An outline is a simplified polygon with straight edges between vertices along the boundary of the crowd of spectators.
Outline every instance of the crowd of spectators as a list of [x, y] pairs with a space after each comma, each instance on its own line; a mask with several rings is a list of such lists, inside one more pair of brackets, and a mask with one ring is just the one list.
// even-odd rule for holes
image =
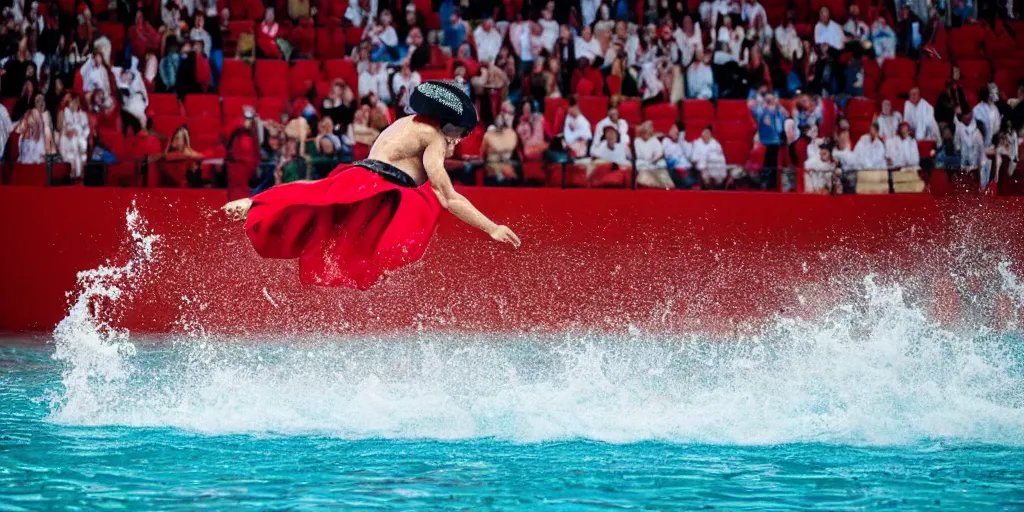
[[[818, 193], [921, 191], [920, 168], [975, 172], [981, 190], [996, 181], [1013, 179], [1024, 120], [1024, 88], [973, 75], [962, 79], [961, 60], [948, 41], [950, 30], [974, 26], [1017, 49], [1013, 2], [959, 0], [765, 0], [629, 0], [504, 1], [296, 0], [94, 0], [15, 1], [3, 11], [0, 39], [1, 144], [10, 163], [68, 163], [71, 180], [82, 181], [91, 162], [109, 166], [133, 155], [172, 166], [188, 186], [224, 185], [234, 173], [258, 190], [284, 182], [322, 177], [338, 162], [361, 158], [390, 122], [409, 113], [409, 92], [426, 79], [452, 78], [478, 103], [482, 127], [464, 141], [452, 172], [481, 169], [486, 182], [496, 184], [547, 183], [555, 170], [563, 183], [593, 186], [630, 184], [651, 188], [772, 188], [789, 184], [780, 170], [803, 168], [802, 188]], [[345, 76], [316, 76], [270, 108], [262, 107], [260, 61], [275, 60], [297, 63], [321, 58], [320, 44], [298, 34], [311, 34], [315, 27], [341, 31], [340, 50], [355, 71]], [[155, 99], [173, 95], [184, 105], [190, 95], [224, 96], [223, 121], [211, 131], [199, 120], [162, 127]], [[929, 62], [939, 62], [941, 90], [924, 92], [917, 82], [879, 88], [879, 77], [904, 66], [924, 69]], [[235, 119], [229, 119], [227, 98], [238, 96], [235, 61], [257, 60], [256, 88]]]

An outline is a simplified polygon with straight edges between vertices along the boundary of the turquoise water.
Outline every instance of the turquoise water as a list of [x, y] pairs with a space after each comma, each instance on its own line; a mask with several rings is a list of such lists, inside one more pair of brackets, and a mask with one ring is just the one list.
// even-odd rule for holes
[[[201, 341], [185, 338], [138, 341], [104, 368], [90, 362], [89, 377], [78, 380], [84, 354], [75, 354], [77, 369], [50, 345], [7, 343], [0, 355], [0, 510], [163, 510], [492, 509], [496, 510], [703, 509], [732, 510], [1024, 510], [1024, 425], [1019, 352], [1004, 351], [1020, 343], [1018, 337], [975, 341], [969, 354], [944, 347], [955, 366], [937, 365], [926, 345], [910, 344], [890, 353], [888, 365], [869, 361], [870, 343], [845, 347], [847, 360], [801, 375], [825, 353], [774, 340], [728, 346], [703, 341], [435, 337], [410, 340], [302, 340], [296, 343]], [[864, 379], [860, 388], [842, 395], [843, 368], [876, 369], [886, 385]], [[1006, 378], [984, 374], [994, 369]]]

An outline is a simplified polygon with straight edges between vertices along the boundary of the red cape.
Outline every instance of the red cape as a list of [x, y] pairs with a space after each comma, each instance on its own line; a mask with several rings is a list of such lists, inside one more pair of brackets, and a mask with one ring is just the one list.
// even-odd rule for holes
[[387, 181], [378, 174], [356, 165], [340, 165], [324, 180], [279, 185], [255, 196], [246, 221], [246, 232], [257, 253], [265, 258], [298, 259], [300, 280], [305, 285], [342, 286], [365, 290], [374, 285], [384, 272], [398, 268], [421, 258], [433, 233], [442, 208], [429, 183], [416, 187], [404, 187]]

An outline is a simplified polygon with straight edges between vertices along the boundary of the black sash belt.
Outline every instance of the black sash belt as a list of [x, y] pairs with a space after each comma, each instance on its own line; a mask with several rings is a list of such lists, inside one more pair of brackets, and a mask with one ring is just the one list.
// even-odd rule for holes
[[366, 169], [379, 175], [389, 182], [404, 187], [414, 188], [418, 186], [414, 179], [409, 175], [396, 167], [392, 165], [378, 160], [368, 159], [357, 161], [353, 164]]

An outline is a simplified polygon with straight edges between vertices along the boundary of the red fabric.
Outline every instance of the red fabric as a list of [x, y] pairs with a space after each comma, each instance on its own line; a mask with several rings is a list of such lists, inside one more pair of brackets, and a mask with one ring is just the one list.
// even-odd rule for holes
[[432, 235], [442, 207], [428, 183], [415, 188], [402, 187], [384, 180], [380, 175], [355, 165], [341, 165], [323, 180], [276, 186], [254, 197], [246, 225], [247, 234], [258, 254], [265, 258], [299, 259], [299, 278], [303, 284], [368, 289], [376, 283], [384, 272], [398, 268], [421, 258]]
[[130, 42], [133, 55], [141, 59], [145, 56], [146, 52], [150, 51], [158, 55], [161, 44], [160, 34], [152, 26], [145, 22], [141, 26], [137, 25], [133, 25], [128, 31], [128, 37]]

